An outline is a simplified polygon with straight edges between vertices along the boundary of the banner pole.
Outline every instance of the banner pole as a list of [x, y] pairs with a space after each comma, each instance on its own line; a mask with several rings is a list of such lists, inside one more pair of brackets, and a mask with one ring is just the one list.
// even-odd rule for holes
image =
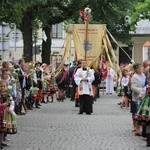
[[89, 22], [87, 20], [85, 23], [86, 28], [86, 32], [85, 35], [86, 33], [85, 38], [85, 60], [86, 62], [86, 57], [87, 53], [86, 50], [87, 52], [86, 48], [88, 45], [88, 26]]

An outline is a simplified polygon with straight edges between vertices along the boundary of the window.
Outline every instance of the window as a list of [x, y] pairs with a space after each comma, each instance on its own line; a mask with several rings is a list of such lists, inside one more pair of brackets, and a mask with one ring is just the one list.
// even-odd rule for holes
[[147, 56], [148, 54], [148, 60], [150, 60], [150, 47], [148, 47], [148, 51]]
[[63, 38], [63, 23], [58, 23], [60, 24], [56, 24], [52, 26], [52, 38]]

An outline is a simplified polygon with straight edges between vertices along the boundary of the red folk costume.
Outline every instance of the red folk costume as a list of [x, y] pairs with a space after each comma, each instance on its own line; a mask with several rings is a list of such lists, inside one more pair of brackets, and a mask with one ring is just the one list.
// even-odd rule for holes
[[14, 114], [13, 110], [10, 109], [13, 102], [12, 97], [9, 95], [1, 95], [1, 106], [2, 104], [3, 103], [8, 102], [8, 106], [6, 107], [2, 106], [2, 108], [0, 108], [1, 113], [0, 114], [0, 124], [1, 132], [9, 134], [16, 134], [17, 132], [16, 117], [15, 112]]
[[6, 132], [6, 128], [3, 127], [3, 114], [4, 106], [2, 102], [0, 102], [0, 133], [2, 133]]

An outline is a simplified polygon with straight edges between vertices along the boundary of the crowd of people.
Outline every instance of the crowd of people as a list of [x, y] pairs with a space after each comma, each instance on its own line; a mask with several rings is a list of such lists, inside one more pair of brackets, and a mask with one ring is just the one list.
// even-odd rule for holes
[[52, 84], [53, 80], [52, 81], [53, 78], [51, 74], [51, 66], [44, 64], [39, 63], [41, 62], [33, 62], [27, 63], [23, 60], [25, 59], [20, 59], [17, 64], [10, 62], [5, 61], [1, 62], [0, 67], [1, 67], [0, 72], [0, 147], [2, 150], [4, 146], [9, 146], [8, 141], [9, 141], [8, 134], [16, 134], [17, 132], [16, 116], [19, 115], [26, 115], [28, 111], [28, 110], [32, 110], [34, 108], [38, 109], [41, 105], [41, 103], [44, 103], [53, 102], [53, 96], [56, 92], [54, 85]]
[[0, 63], [1, 69], [0, 78], [1, 76], [0, 85], [0, 142], [0, 146], [1, 150], [4, 146], [10, 145], [6, 142], [9, 141], [8, 134], [16, 134], [17, 130], [16, 115], [26, 115], [29, 110], [35, 109], [39, 109], [42, 103], [53, 102], [54, 94], [56, 95], [56, 100], [59, 102], [63, 102], [66, 98], [70, 98], [70, 101], [75, 101], [75, 107], [79, 107], [79, 113], [81, 116], [84, 112], [87, 115], [91, 115], [93, 112], [93, 103], [100, 97], [99, 93], [101, 81], [105, 79], [106, 95], [110, 94], [111, 95], [114, 91], [114, 79], [117, 84], [116, 89], [118, 96], [121, 96], [121, 100], [118, 104], [122, 108], [126, 108], [130, 106], [132, 115], [134, 130], [136, 136], [143, 136], [147, 138], [147, 146], [150, 146], [150, 90], [150, 61], [144, 61], [143, 65], [139, 64], [127, 65], [123, 64], [120, 66], [121, 74], [117, 75], [112, 67], [107, 63], [107, 72], [104, 79], [104, 73], [100, 66], [96, 68], [93, 66], [88, 67], [87, 61], [83, 60], [79, 60], [70, 67], [70, 65], [65, 63], [60, 71], [54, 75], [52, 72], [52, 66], [38, 62], [25, 62], [24, 59], [20, 59], [17, 64], [10, 62], [5, 61]]
[[121, 108], [126, 108], [130, 106], [132, 115], [133, 125], [133, 130], [131, 131], [135, 132], [135, 136], [142, 136], [147, 139], [147, 147], [150, 147], [150, 62], [149, 60], [145, 60], [143, 63], [143, 64], [136, 63], [132, 65], [123, 65], [121, 66], [121, 70], [122, 74], [118, 80], [118, 86], [119, 88], [118, 95], [121, 96], [121, 102], [118, 103], [118, 106], [119, 104]]
[[[99, 96], [99, 90], [98, 86], [100, 83], [102, 74], [100, 70], [92, 68], [88, 68], [86, 61], [80, 60], [71, 67], [65, 63], [63, 67], [54, 77], [52, 71], [52, 65], [42, 64], [39, 62], [27, 62], [26, 63], [24, 59], [20, 59], [17, 64], [8, 61], [4, 61], [0, 63], [0, 149], [3, 149], [4, 146], [9, 146], [8, 141], [10, 140], [8, 134], [17, 134], [17, 125], [16, 121], [17, 115], [26, 115], [28, 112], [28, 110], [37, 109], [41, 108], [41, 103], [46, 103], [51, 102], [52, 104], [54, 97], [54, 93], [58, 102], [62, 102], [67, 98], [65, 97], [70, 97], [70, 101], [75, 101], [75, 107], [79, 107], [79, 114], [85, 113], [90, 116], [93, 111], [92, 106], [93, 100], [97, 101], [96, 100]], [[57, 85], [56, 87], [55, 82]], [[84, 100], [87, 99], [87, 101]]]

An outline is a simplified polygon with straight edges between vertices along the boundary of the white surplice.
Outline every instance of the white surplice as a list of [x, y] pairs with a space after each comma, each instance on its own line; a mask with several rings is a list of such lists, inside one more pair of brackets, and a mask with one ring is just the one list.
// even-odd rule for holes
[[114, 77], [115, 73], [113, 69], [109, 67], [108, 70], [108, 74], [106, 78], [106, 93], [113, 93], [114, 91]]
[[[84, 95], [82, 94], [90, 95], [94, 94], [92, 93], [92, 89], [91, 85], [95, 78], [94, 79], [94, 74], [93, 69], [92, 71], [89, 67], [87, 70], [83, 70], [82, 68], [79, 68], [76, 72], [74, 76], [75, 83], [78, 85], [78, 89], [79, 95]], [[87, 81], [80, 81], [84, 78], [87, 78]]]

